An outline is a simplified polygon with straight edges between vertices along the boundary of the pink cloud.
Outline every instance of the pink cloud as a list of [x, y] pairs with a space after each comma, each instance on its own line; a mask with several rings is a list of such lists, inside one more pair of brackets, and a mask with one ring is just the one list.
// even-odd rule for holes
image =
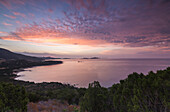
[[14, 15], [23, 17], [24, 19], [26, 16], [26, 15], [22, 13], [17, 12], [13, 12]]
[[13, 25], [5, 22], [1, 23], [6, 26], [11, 26]]
[[52, 13], [53, 11], [50, 7], [48, 10], [49, 13]]
[[[169, 46], [170, 40], [169, 20], [170, 18], [169, 14], [170, 8], [168, 7], [169, 3], [163, 5], [156, 1], [153, 6], [148, 6], [148, 2], [144, 1], [133, 1], [125, 3], [118, 1], [111, 1], [101, 0], [98, 2], [91, 0], [68, 0], [67, 2], [68, 4], [67, 11], [63, 13], [64, 17], [62, 19], [56, 18], [49, 18], [50, 13], [49, 13], [42, 19], [37, 20], [39, 21], [33, 22], [38, 18], [31, 19], [32, 12], [27, 14], [30, 20], [31, 24], [23, 23], [23, 26], [17, 29], [14, 33], [27, 41], [47, 41], [56, 43], [81, 44], [85, 44], [89, 45], [89, 43], [97, 44], [101, 44], [105, 43], [109, 44], [125, 46], [132, 47], [160, 46]], [[39, 5], [37, 7], [35, 2], [28, 3], [40, 12], [44, 11], [40, 9], [44, 7], [38, 0]], [[16, 16], [26, 17], [26, 15], [22, 13], [18, 12], [12, 12]], [[45, 12], [52, 12], [55, 9], [51, 7], [45, 7]], [[46, 0], [46, 6], [54, 2], [49, 2]], [[74, 40], [73, 42], [69, 42], [70, 40]], [[23, 5], [24, 3], [18, 3]], [[17, 20], [17, 24], [21, 24], [18, 22]]]
[[0, 0], [0, 4], [1, 4], [7, 8], [8, 9], [12, 9], [16, 7], [18, 5], [24, 5], [26, 1], [27, 0]]
[[15, 16], [5, 14], [2, 14], [5, 16], [9, 18], [14, 19], [17, 17]]
[[7, 32], [0, 31], [0, 34], [7, 34]]
[[4, 5], [6, 8], [11, 9], [12, 8], [11, 3], [7, 0], [0, 0], [0, 4]]
[[16, 22], [19, 26], [20, 27], [24, 26], [23, 25], [23, 23], [19, 21], [16, 21]]

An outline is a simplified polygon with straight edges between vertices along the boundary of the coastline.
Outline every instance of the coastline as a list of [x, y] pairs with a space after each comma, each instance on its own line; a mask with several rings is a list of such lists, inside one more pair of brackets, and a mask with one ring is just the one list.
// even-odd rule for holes
[[[52, 91], [56, 89], [63, 89], [67, 88], [72, 89], [78, 89], [72, 85], [68, 84], [64, 84], [59, 82], [45, 82], [37, 83], [30, 81], [16, 80], [14, 79], [21, 76], [16, 74], [20, 73], [18, 72], [26, 71], [28, 71], [24, 69], [35, 67], [38, 66], [54, 65], [56, 64], [60, 64], [63, 62], [61, 61], [45, 61], [47, 62], [42, 62], [44, 63], [40, 65], [40, 62], [37, 66], [37, 64], [34, 64], [34, 66], [24, 66], [26, 67], [21, 66], [13, 69], [12, 68], [4, 69], [0, 69], [0, 83], [11, 83], [15, 85], [19, 85], [25, 87], [27, 91], [28, 92], [32, 93], [33, 91], [33, 93], [49, 91]], [[43, 96], [39, 98], [42, 100], [47, 100], [46, 96]], [[1, 63], [0, 66], [1, 68]], [[39, 94], [41, 93], [37, 93]]]
[[[1, 81], [0, 79], [0, 82], [4, 80], [3, 79], [4, 78], [9, 81], [10, 80], [14, 80], [11, 82], [16, 81], [21, 81], [23, 80], [15, 80], [15, 78], [22, 76], [17, 74], [20, 72], [25, 71], [29, 71], [31, 70], [26, 70], [26, 69], [35, 67], [40, 66], [45, 66], [52, 65], [61, 64], [64, 62], [62, 61], [46, 61], [32, 62], [24, 60], [6, 60], [8, 61], [3, 61], [3, 63], [0, 63], [0, 77], [4, 77], [2, 79]], [[28, 82], [29, 81], [22, 81], [24, 82]], [[15, 64], [17, 63], [18, 65]]]

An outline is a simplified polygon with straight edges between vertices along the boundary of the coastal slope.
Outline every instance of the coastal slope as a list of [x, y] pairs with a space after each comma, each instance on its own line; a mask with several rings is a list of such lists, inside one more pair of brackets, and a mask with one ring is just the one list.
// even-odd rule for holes
[[3, 48], [0, 48], [0, 59], [11, 60], [11, 59], [16, 60], [21, 60], [34, 61], [40, 61], [44, 59], [36, 57], [35, 57], [23, 55], [21, 54], [15, 53]]

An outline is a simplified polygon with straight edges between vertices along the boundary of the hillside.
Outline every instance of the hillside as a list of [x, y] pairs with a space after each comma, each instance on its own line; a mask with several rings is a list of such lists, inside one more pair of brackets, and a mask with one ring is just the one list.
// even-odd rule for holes
[[28, 56], [16, 53], [15, 53], [3, 48], [0, 48], [0, 59], [4, 59], [9, 60], [13, 59], [18, 60], [18, 59], [21, 60], [34, 61], [40, 61], [43, 59], [36, 57]]

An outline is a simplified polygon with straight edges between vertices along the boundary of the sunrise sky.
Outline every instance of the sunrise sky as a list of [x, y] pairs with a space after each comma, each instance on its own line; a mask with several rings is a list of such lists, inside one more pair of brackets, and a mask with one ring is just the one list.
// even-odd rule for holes
[[86, 57], [97, 56], [107, 58], [170, 58], [170, 0], [0, 0], [0, 47], [8, 49], [15, 52], [37, 56], [71, 57]]

